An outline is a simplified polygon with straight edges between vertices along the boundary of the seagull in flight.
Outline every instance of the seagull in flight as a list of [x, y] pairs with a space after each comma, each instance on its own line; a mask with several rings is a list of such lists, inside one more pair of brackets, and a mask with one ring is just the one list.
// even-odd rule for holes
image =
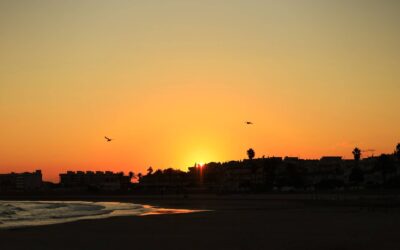
[[114, 139], [108, 138], [110, 137], [105, 136], [105, 138], [107, 142], [110, 142]]
[[249, 121], [246, 121], [246, 124], [249, 125], [253, 125], [253, 123]]

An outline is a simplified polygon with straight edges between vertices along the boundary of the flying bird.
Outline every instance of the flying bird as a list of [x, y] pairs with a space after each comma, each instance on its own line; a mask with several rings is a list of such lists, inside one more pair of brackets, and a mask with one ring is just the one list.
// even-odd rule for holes
[[253, 123], [249, 121], [247, 121], [246, 124], [249, 125], [253, 125]]
[[114, 139], [108, 138], [110, 137], [105, 136], [105, 138], [107, 142], [110, 142]]

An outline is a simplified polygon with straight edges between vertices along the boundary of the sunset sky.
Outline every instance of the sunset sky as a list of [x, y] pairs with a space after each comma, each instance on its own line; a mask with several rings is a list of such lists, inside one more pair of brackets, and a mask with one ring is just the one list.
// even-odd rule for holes
[[[224, 0], [68, 1], [26, 1], [0, 0], [0, 172], [43, 170], [46, 180], [58, 181], [58, 173], [68, 170], [103, 170], [144, 172], [151, 165], [154, 169], [171, 167], [185, 170], [196, 162], [222, 161], [244, 159], [249, 146], [255, 149], [256, 156], [297, 156], [305, 158], [318, 158], [324, 155], [339, 155], [349, 158], [355, 145], [363, 149], [376, 149], [375, 154], [393, 151], [400, 138], [400, 48], [400, 1], [366, 0], [278, 0]], [[107, 144], [104, 135], [116, 139]], [[253, 121], [254, 125], [246, 126], [244, 121]]]

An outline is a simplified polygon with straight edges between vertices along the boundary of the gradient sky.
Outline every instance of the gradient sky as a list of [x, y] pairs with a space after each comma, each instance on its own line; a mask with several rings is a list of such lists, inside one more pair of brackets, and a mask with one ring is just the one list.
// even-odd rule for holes
[[[350, 157], [353, 146], [377, 149], [375, 153], [392, 152], [400, 137], [399, 101], [400, 97], [400, 1], [338, 0], [278, 0], [274, 1], [240, 0], [202, 0], [90, 1], [0, 0], [0, 172], [43, 170], [45, 179], [57, 181], [59, 171], [83, 169], [144, 172], [147, 167], [160, 168], [171, 167], [185, 169], [196, 162], [221, 161], [245, 158], [248, 147], [254, 147], [257, 156], [298, 156], [306, 158], [318, 158], [323, 155], [339, 155]], [[112, 143], [105, 143], [104, 135], [116, 138]], [[254, 126], [244, 126], [247, 120], [254, 121]]]

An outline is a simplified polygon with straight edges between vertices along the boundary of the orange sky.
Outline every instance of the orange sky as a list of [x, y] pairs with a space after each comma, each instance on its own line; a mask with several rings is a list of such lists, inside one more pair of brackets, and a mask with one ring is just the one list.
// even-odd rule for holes
[[[248, 147], [254, 147], [257, 156], [298, 156], [308, 158], [318, 158], [323, 155], [339, 155], [350, 157], [353, 146], [376, 149], [376, 153], [391, 152], [400, 140], [398, 106], [400, 95], [399, 71], [400, 45], [400, 4], [396, 1], [313, 1], [309, 0], [257, 1], [181, 1], [94, 1], [1, 1], [0, 6], [0, 152], [0, 172], [43, 170], [46, 180], [58, 181], [58, 172], [82, 169], [145, 172], [148, 166], [159, 168], [171, 167], [185, 169], [196, 162], [221, 161], [245, 158]], [[116, 139], [110, 143], [104, 142], [105, 135]], [[254, 122], [254, 126], [244, 126], [247, 119]]]

